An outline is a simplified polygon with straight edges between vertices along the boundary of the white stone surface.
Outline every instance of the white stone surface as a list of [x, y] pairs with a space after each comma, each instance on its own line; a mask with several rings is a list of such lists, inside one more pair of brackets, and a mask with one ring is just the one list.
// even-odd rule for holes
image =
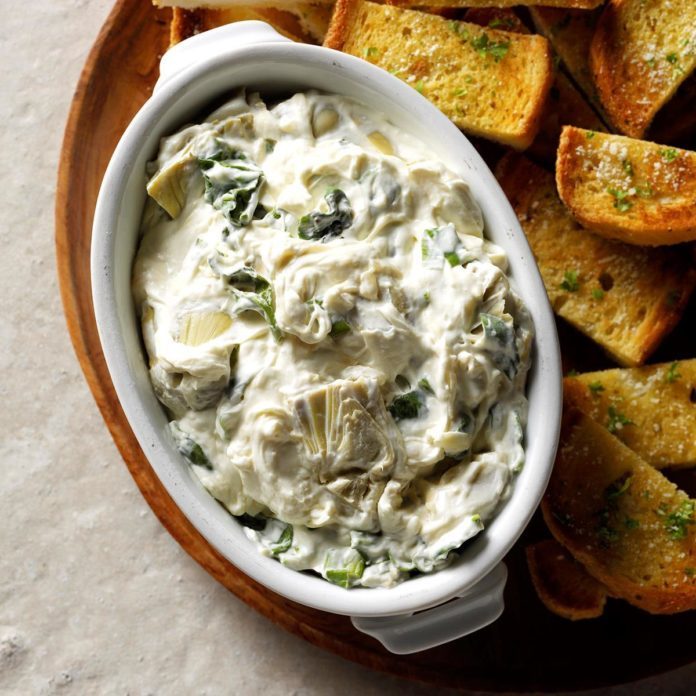
[[[142, 499], [112, 443], [79, 370], [65, 328], [54, 268], [53, 211], [57, 159], [66, 115], [82, 63], [111, 5], [111, 0], [0, 0], [0, 317], [0, 515], [0, 694], [198, 694], [329, 695], [426, 694], [433, 690], [378, 674], [323, 652], [273, 626], [218, 585], [185, 555], [159, 524]], [[687, 694], [696, 672], [689, 669], [616, 690], [617, 695]]]

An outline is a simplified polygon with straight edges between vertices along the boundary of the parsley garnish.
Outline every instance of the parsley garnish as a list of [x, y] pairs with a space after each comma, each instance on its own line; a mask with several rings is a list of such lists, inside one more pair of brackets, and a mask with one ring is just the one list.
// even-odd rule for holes
[[452, 251], [453, 252], [445, 252], [444, 255], [445, 258], [452, 267], [457, 266], [462, 264], [457, 253]]
[[666, 378], [669, 383], [673, 383], [682, 376], [678, 371], [678, 361], [674, 361], [670, 366], [667, 373]]
[[679, 155], [678, 151], [673, 148], [666, 148], [659, 151], [660, 156], [667, 162], [669, 163], [675, 160]]
[[477, 524], [482, 524], [481, 522], [481, 518], [480, 514], [475, 514], [471, 516], [472, 523], [473, 522]]
[[628, 176], [633, 177], [634, 175], [634, 171], [631, 163], [629, 159], [624, 159], [622, 162], [622, 166], [625, 172]]
[[419, 80], [415, 85], [415, 89], [420, 93], [422, 93], [424, 88], [424, 82], [423, 80]]
[[666, 516], [665, 523], [665, 529], [672, 540], [680, 540], [686, 538], [688, 525], [692, 525], [696, 522], [694, 519], [694, 512], [696, 508], [696, 501], [692, 500], [684, 500], [673, 514], [666, 515], [666, 508], [664, 504], [659, 507], [658, 514]]
[[564, 272], [564, 280], [560, 283], [560, 287], [564, 290], [571, 292], [576, 292], [579, 288], [578, 276], [578, 272], [573, 270]]
[[595, 138], [596, 132], [591, 130], [589, 131], [587, 131], [585, 135], [588, 140]]
[[513, 28], [515, 26], [515, 22], [511, 18], [506, 18], [496, 17], [489, 22], [488, 25], [489, 28], [496, 28], [502, 26], [509, 28]]
[[366, 47], [363, 52], [364, 56], [366, 57], [370, 57], [374, 55], [377, 55], [378, 51], [377, 47], [371, 46], [370, 47]]
[[597, 394], [600, 392], [605, 390], [605, 388], [602, 384], [602, 383], [598, 381], [595, 381], [588, 384], [588, 387], [592, 394]]
[[621, 429], [624, 425], [630, 425], [634, 424], [633, 421], [628, 418], [623, 414], [617, 411], [613, 405], [608, 406], [608, 417], [607, 428], [610, 433], [614, 433]]
[[604, 291], [600, 288], [594, 288], [591, 293], [593, 298], [596, 300], [602, 300], [604, 297]]
[[615, 198], [613, 205], [615, 209], [622, 213], [626, 212], [631, 209], [633, 203], [628, 199], [629, 193], [623, 190], [610, 188], [606, 191]]
[[510, 42], [495, 42], [491, 41], [487, 34], [483, 33], [471, 41], [472, 46], [480, 55], [485, 56], [490, 55], [497, 62], [503, 59], [509, 50]]
[[425, 378], [420, 379], [418, 383], [418, 386], [425, 392], [432, 394], [434, 394], [434, 391], [431, 386], [428, 380], [424, 377]]

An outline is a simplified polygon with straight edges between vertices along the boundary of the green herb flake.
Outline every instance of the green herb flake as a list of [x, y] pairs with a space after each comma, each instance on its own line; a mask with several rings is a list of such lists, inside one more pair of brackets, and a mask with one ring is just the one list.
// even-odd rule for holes
[[633, 204], [628, 198], [629, 196], [628, 192], [620, 189], [614, 189], [610, 188], [606, 190], [614, 199], [613, 207], [621, 213], [627, 212], [632, 208]]
[[415, 90], [422, 94], [424, 89], [424, 82], [423, 80], [419, 80], [415, 85]]
[[420, 389], [429, 394], [433, 395], [434, 391], [427, 378], [424, 377], [419, 380], [418, 385]]
[[596, 132], [591, 130], [587, 131], [586, 130], [585, 136], [586, 134], [586, 139], [590, 140], [594, 138], [596, 136]]
[[570, 369], [566, 374], [565, 376], [568, 377], [574, 377], [579, 375], [579, 372], [575, 369]]
[[343, 319], [338, 319], [334, 321], [333, 320], [329, 334], [330, 338], [336, 338], [346, 333], [351, 331], [351, 327], [349, 323]]
[[364, 57], [369, 57], [377, 55], [379, 51], [376, 47], [372, 46], [368, 47], [366, 47], [363, 52]]
[[591, 292], [592, 296], [594, 299], [599, 301], [603, 300], [605, 294], [603, 290], [600, 288], [594, 288]]
[[326, 579], [335, 584], [347, 589], [352, 585], [354, 581], [360, 579], [363, 574], [365, 566], [365, 560], [358, 550], [350, 548], [348, 549], [332, 549], [328, 551], [324, 563], [324, 571]]
[[453, 252], [445, 252], [444, 255], [445, 258], [452, 267], [461, 265], [461, 262], [457, 253], [452, 251]]
[[425, 291], [423, 294], [423, 300], [426, 305], [429, 305], [431, 301], [430, 291]]
[[396, 421], [407, 419], [419, 418], [424, 406], [421, 394], [417, 391], [412, 391], [396, 397], [388, 408], [389, 412]]
[[605, 493], [607, 500], [614, 501], [627, 492], [631, 485], [633, 477], [630, 475], [623, 475], [613, 482], [605, 489]]
[[624, 526], [628, 529], [635, 529], [639, 528], [640, 524], [638, 520], [634, 519], [635, 518], [626, 517], [624, 521]]
[[595, 395], [605, 390], [605, 388], [600, 381], [595, 381], [588, 384], [588, 387], [592, 394]]
[[455, 97], [459, 97], [464, 96], [468, 93], [466, 88], [458, 88], [452, 91], [452, 96]]
[[570, 292], [574, 292], [578, 291], [579, 287], [579, 283], [578, 278], [579, 276], [578, 271], [571, 270], [565, 272], [563, 281], [560, 284], [560, 288], [566, 291]]
[[623, 414], [616, 410], [615, 406], [611, 405], [608, 408], [608, 415], [607, 428], [610, 433], [615, 433], [623, 427], [627, 425], [634, 425], [633, 421], [628, 418]]
[[674, 148], [666, 148], [664, 149], [660, 149], [659, 152], [660, 156], [668, 163], [672, 162], [679, 156], [679, 152]]
[[292, 525], [286, 523], [286, 525], [277, 541], [269, 547], [273, 555], [278, 555], [289, 550], [292, 544], [294, 533]]
[[[696, 501], [692, 500], [684, 500], [673, 513], [666, 515], [665, 522], [665, 529], [671, 540], [681, 540], [687, 537], [688, 530], [688, 526], [695, 524], [694, 514], [696, 507]], [[661, 505], [659, 514], [665, 514], [665, 507]]]
[[666, 378], [669, 383], [672, 383], [678, 380], [682, 376], [678, 371], [678, 362], [676, 361], [671, 364], [667, 372]]
[[634, 170], [632, 164], [629, 159], [624, 159], [622, 162], [622, 167], [624, 171], [629, 177], [633, 177], [634, 175]]
[[515, 23], [512, 19], [505, 17], [496, 17], [488, 22], [488, 27], [494, 29], [500, 27], [504, 27], [509, 29], [515, 27]]
[[696, 568], [692, 567], [686, 567], [684, 570], [685, 575], [688, 577], [693, 577], [696, 573]]
[[486, 33], [483, 33], [472, 40], [471, 43], [472, 47], [481, 55], [485, 57], [490, 56], [497, 62], [503, 59], [509, 50], [510, 45], [510, 41], [503, 41], [497, 42], [491, 41], [489, 37]]
[[483, 526], [483, 525], [480, 514], [476, 514], [472, 515], [471, 518], [472, 522], [473, 522], [478, 525]]
[[277, 141], [272, 139], [266, 139], [264, 142], [265, 153], [269, 154], [273, 152]]
[[450, 21], [448, 24], [449, 28], [460, 38], [464, 40], [468, 39], [469, 34], [467, 29], [458, 22], [454, 21]]

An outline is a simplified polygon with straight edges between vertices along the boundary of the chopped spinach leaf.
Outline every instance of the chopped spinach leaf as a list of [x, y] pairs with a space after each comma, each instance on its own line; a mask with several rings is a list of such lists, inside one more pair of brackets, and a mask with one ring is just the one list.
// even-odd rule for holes
[[263, 171], [242, 153], [232, 150], [221, 144], [218, 151], [209, 156], [197, 159], [203, 175], [205, 184], [205, 198], [215, 209], [220, 210], [229, 223], [236, 227], [243, 227], [251, 222], [259, 202], [260, 189], [264, 179]]
[[424, 407], [424, 403], [420, 391], [412, 391], [396, 397], [388, 408], [389, 412], [396, 421], [407, 419], [418, 418]]
[[481, 313], [480, 318], [486, 338], [490, 339], [494, 342], [495, 346], [492, 357], [493, 363], [499, 369], [511, 379], [512, 379], [517, 370], [519, 359], [515, 342], [515, 338], [514, 327], [509, 325], [497, 316], [485, 313]]
[[273, 289], [268, 280], [249, 267], [241, 267], [230, 274], [224, 276], [237, 299], [234, 310], [237, 314], [247, 311], [253, 311], [261, 314], [268, 324], [276, 341], [281, 341], [282, 333], [277, 325], [275, 314], [275, 298]]
[[326, 213], [315, 211], [302, 217], [299, 222], [298, 231], [300, 238], [307, 240], [321, 240], [325, 242], [332, 238], [340, 236], [353, 222], [353, 212], [349, 200], [342, 190], [336, 188], [328, 190], [324, 197], [330, 211]]

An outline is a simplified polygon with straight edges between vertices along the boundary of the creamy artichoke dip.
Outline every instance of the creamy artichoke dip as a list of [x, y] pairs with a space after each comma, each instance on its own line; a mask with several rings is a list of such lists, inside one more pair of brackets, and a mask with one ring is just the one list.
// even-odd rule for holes
[[513, 476], [523, 466], [524, 392], [532, 334], [529, 316], [508, 283], [505, 252], [483, 238], [483, 217], [464, 180], [430, 157], [424, 144], [395, 127], [384, 117], [347, 98], [301, 92], [269, 109], [258, 95], [235, 97], [203, 121], [162, 140], [157, 160], [151, 164], [141, 242], [134, 268], [133, 285], [155, 392], [170, 413], [173, 439], [203, 485], [241, 524], [262, 553], [295, 570], [312, 570], [340, 586], [391, 586], [416, 573], [435, 571], [449, 564], [462, 544], [482, 531], [507, 493]]

